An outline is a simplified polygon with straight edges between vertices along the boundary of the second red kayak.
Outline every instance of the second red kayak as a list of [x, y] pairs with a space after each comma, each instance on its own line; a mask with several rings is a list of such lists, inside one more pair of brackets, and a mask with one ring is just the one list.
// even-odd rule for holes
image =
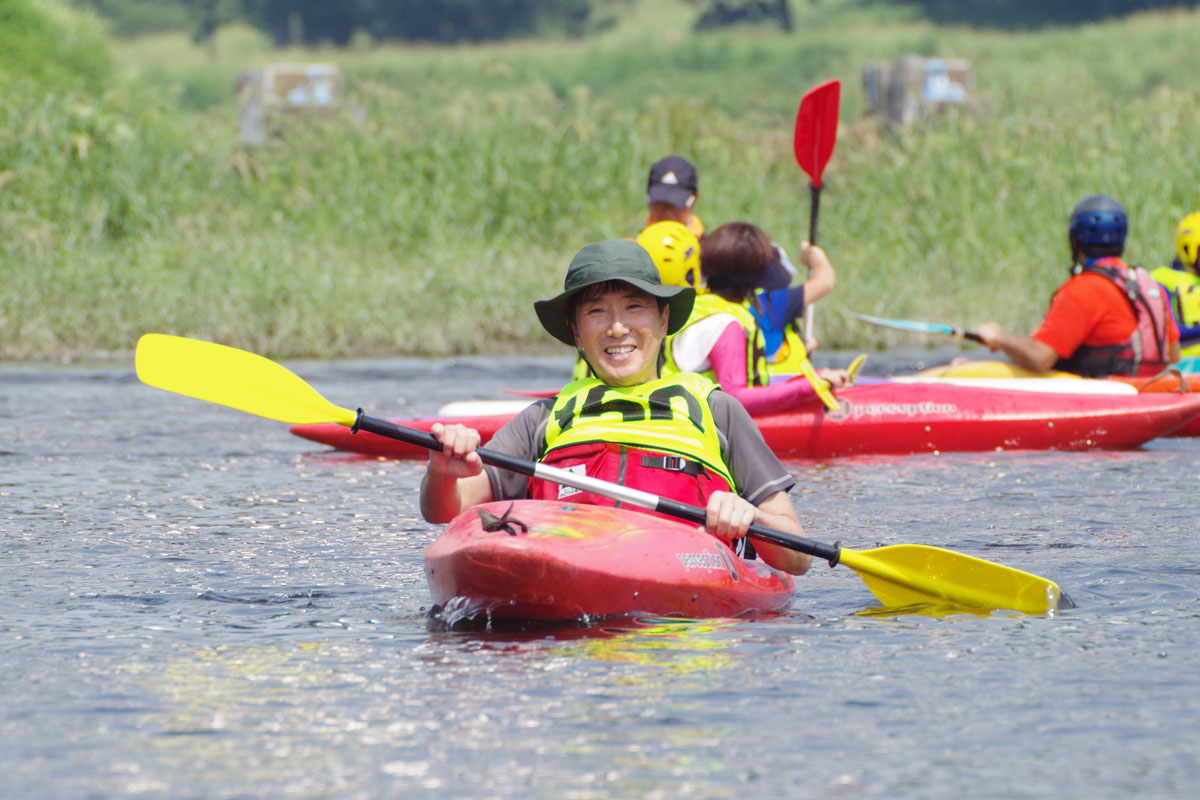
[[[1071, 451], [1135, 447], [1184, 426], [1200, 415], [1200, 394], [1095, 395], [982, 388], [931, 383], [882, 383], [850, 387], [837, 393], [842, 407], [830, 412], [816, 399], [783, 413], [754, 417], [769, 447], [781, 458], [821, 458], [856, 455], [1041, 450]], [[354, 433], [340, 424], [293, 425], [290, 430], [298, 436], [343, 450], [396, 458], [425, 458], [425, 449], [369, 433]], [[459, 423], [478, 429], [485, 443], [514, 415], [510, 413], [394, 420], [398, 424], [426, 431], [435, 423]]]

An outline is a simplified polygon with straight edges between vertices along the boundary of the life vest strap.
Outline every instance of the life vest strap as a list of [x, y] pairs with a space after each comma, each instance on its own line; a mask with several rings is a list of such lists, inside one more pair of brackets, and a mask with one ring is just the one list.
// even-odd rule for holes
[[673, 455], [664, 455], [658, 456], [642, 455], [641, 460], [641, 466], [648, 468], [653, 468], [682, 473], [692, 476], [698, 476], [706, 474], [704, 468], [699, 462]]

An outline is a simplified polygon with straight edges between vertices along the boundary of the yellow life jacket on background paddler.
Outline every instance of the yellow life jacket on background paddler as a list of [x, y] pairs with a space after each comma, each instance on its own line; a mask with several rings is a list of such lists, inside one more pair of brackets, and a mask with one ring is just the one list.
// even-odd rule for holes
[[[747, 386], [767, 386], [770, 381], [770, 373], [765, 351], [765, 339], [752, 313], [743, 305], [729, 301], [714, 293], [697, 294], [692, 312], [687, 322], [680, 331], [667, 337], [665, 348], [666, 361], [663, 370], [664, 374], [681, 373], [672, 355], [673, 338], [697, 322], [714, 315], [723, 313], [732, 315], [744, 329], [747, 345]], [[711, 367], [699, 374], [715, 382], [715, 374]]]
[[1200, 277], [1190, 270], [1185, 270], [1177, 259], [1171, 266], [1158, 268], [1152, 271], [1152, 277], [1166, 288], [1178, 328], [1181, 335], [1181, 357], [1200, 356]]

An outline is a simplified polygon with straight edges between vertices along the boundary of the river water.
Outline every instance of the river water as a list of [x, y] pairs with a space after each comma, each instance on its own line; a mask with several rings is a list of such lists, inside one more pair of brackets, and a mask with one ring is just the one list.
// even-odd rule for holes
[[[1054, 616], [861, 614], [874, 600], [852, 570], [815, 565], [782, 617], [737, 621], [652, 620], [580, 630], [450, 633], [431, 626], [421, 555], [439, 529], [420, 520], [415, 497], [423, 465], [331, 454], [293, 436], [279, 423], [144, 387], [128, 365], [44, 367], [0, 364], [0, 771], [10, 798], [1046, 798], [1193, 798], [1200, 784], [1200, 571], [1195, 494], [1200, 477], [1200, 441], [1163, 440], [1131, 452], [919, 456], [796, 462], [793, 501], [811, 536], [861, 549], [901, 542], [928, 542], [1055, 579], [1079, 606]], [[493, 396], [501, 388], [550, 388], [562, 382], [567, 361], [513, 358], [299, 362], [288, 364], [333, 402], [388, 417], [432, 413], [445, 401]]]

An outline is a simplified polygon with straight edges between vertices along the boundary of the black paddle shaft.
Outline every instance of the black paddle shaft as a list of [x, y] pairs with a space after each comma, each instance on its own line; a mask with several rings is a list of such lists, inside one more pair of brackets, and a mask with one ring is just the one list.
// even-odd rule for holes
[[[829, 561], [831, 566], [836, 566], [840, 558], [841, 550], [840, 543], [828, 544], [753, 523], [747, 533], [753, 537]], [[442, 444], [429, 433], [397, 425], [382, 419], [366, 416], [359, 408], [352, 432], [362, 430], [432, 450], [442, 450]], [[550, 481], [554, 478], [539, 474], [537, 463], [478, 447], [476, 452], [484, 463], [530, 477], [541, 477]], [[642, 494], [655, 499], [653, 510], [663, 514], [703, 525], [707, 518], [707, 511], [703, 508], [642, 492]], [[616, 485], [613, 489], [626, 489]]]
[[[841, 550], [840, 543], [829, 544], [794, 535], [755, 523], [749, 527], [747, 535], [819, 558], [828, 560], [831, 566], [836, 566], [840, 558]], [[659, 498], [655, 510], [661, 513], [695, 522], [704, 526], [708, 515], [705, 509], [665, 498]]]
[[[368, 416], [358, 409], [356, 423], [351, 429], [352, 433], [362, 430], [389, 438], [401, 441], [431, 450], [441, 451], [444, 445], [429, 433], [398, 425], [385, 420]], [[483, 448], [477, 448], [476, 451], [484, 462], [526, 476], [535, 476], [536, 463], [517, 458], [504, 453], [490, 451]]]
[[819, 209], [819, 203], [821, 188], [814, 186], [810, 186], [811, 195], [810, 210], [809, 243], [812, 245], [817, 245], [817, 240]]

